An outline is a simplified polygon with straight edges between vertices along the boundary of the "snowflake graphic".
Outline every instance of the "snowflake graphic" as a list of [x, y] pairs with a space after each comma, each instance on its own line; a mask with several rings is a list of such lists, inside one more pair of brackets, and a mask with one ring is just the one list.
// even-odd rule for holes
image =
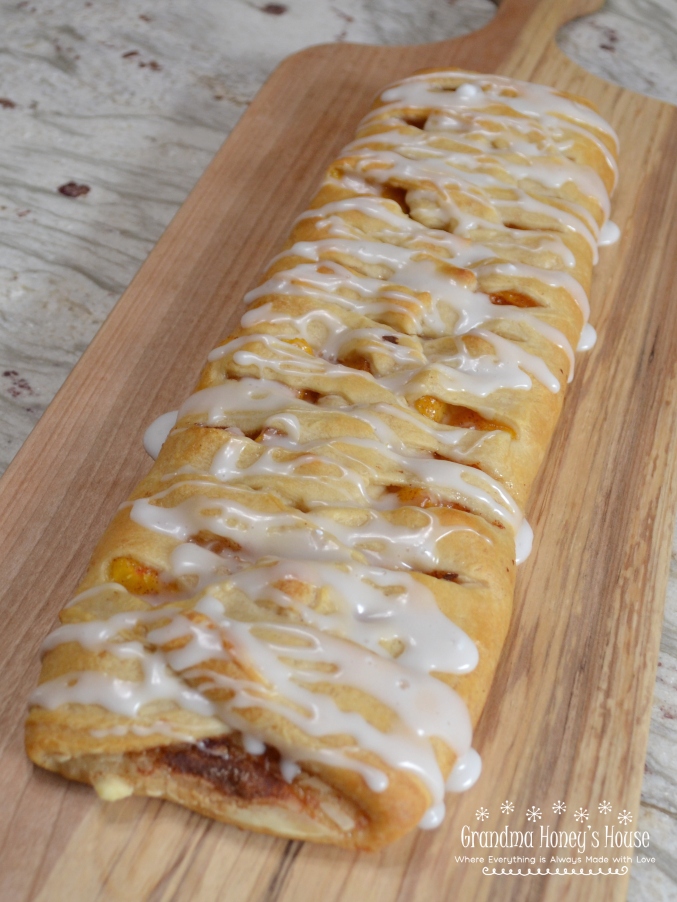
[[566, 805], [563, 801], [558, 801], [553, 804], [552, 808], [553, 812], [557, 814], [561, 814], [566, 812]]
[[527, 810], [526, 814], [528, 821], [534, 822], [542, 817], [540, 808], [533, 806]]
[[580, 823], [588, 819], [589, 818], [588, 809], [579, 808], [574, 815], [575, 819]]
[[607, 814], [611, 812], [612, 808], [611, 804], [607, 801], [603, 801], [598, 805], [598, 809], [601, 814]]
[[618, 814], [618, 818], [619, 822], [627, 825], [630, 821], [631, 823], [633, 818], [632, 813], [624, 809], [621, 813]]
[[489, 810], [481, 806], [476, 812], [476, 818], [481, 821], [486, 820], [489, 816]]
[[514, 810], [514, 804], [511, 802], [506, 800], [500, 807], [502, 812], [505, 814], [512, 813]]

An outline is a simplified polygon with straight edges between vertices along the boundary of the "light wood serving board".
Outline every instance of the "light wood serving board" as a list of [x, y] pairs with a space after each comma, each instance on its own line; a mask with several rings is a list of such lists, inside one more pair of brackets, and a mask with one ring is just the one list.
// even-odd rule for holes
[[[0, 551], [2, 583], [0, 734], [0, 900], [225, 900], [229, 902], [507, 900], [615, 900], [625, 898], [628, 876], [484, 876], [481, 864], [458, 865], [462, 827], [527, 830], [526, 808], [542, 809], [541, 825], [567, 831], [579, 828], [573, 809], [588, 808], [591, 825], [601, 831], [625, 807], [637, 818], [661, 625], [676, 495], [677, 303], [670, 297], [677, 279], [677, 108], [622, 90], [583, 71], [559, 52], [552, 39], [562, 22], [601, 6], [600, 0], [505, 0], [491, 25], [467, 37], [414, 48], [329, 45], [310, 48], [286, 60], [268, 81], [195, 188], [0, 482]], [[25, 702], [37, 678], [40, 645], [72, 591], [104, 526], [149, 464], [141, 448], [143, 429], [160, 413], [176, 407], [189, 392], [207, 353], [236, 321], [240, 300], [304, 207], [329, 160], [345, 144], [379, 88], [420, 68], [448, 65], [508, 74], [580, 93], [595, 101], [621, 137], [621, 182], [612, 207], [623, 234], [619, 245], [602, 250], [592, 292], [592, 321], [600, 332], [597, 348], [578, 358], [576, 379], [527, 513], [536, 533], [535, 552], [521, 570], [511, 633], [476, 739], [486, 769], [476, 787], [451, 802], [445, 824], [435, 832], [418, 832], [380, 854], [358, 854], [242, 832], [157, 801], [133, 798], [112, 805], [101, 803], [92, 791], [32, 768], [22, 748]], [[546, 855], [551, 849], [474, 850], [474, 855]], [[603, 799], [614, 806], [606, 821], [596, 808]], [[502, 815], [498, 806], [507, 799], [516, 806], [512, 815]], [[483, 826], [474, 814], [481, 805], [491, 812]], [[554, 815], [552, 803], [566, 800], [567, 814]]]

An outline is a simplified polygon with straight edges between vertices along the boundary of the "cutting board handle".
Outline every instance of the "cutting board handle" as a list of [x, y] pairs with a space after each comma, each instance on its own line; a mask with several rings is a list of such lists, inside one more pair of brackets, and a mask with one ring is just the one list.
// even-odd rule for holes
[[[383, 62], [388, 57], [401, 63], [405, 58], [412, 62], [418, 57], [418, 66], [412, 65], [412, 72], [421, 69], [450, 66], [488, 73], [495, 72], [529, 80], [539, 61], [547, 55], [551, 59], [564, 56], [557, 47], [554, 40], [558, 30], [569, 21], [599, 10], [606, 0], [498, 0], [498, 9], [495, 16], [486, 26], [470, 34], [419, 45], [392, 45], [380, 47], [378, 52]], [[365, 74], [360, 62], [362, 45], [328, 43], [307, 47], [286, 58], [278, 67], [260, 93], [255, 106], [263, 107], [269, 90], [276, 90], [276, 81], [294, 80], [298, 77], [303, 81], [321, 82], [329, 66], [333, 73], [351, 67], [363, 82]], [[549, 79], [540, 76], [542, 83]]]
[[482, 60], [481, 67], [483, 71], [505, 71], [516, 77], [529, 77], [529, 69], [546, 50], [552, 52], [555, 35], [562, 26], [573, 19], [599, 10], [606, 0], [499, 0], [499, 8], [493, 20], [480, 30], [462, 38], [449, 39], [438, 43], [454, 51], [462, 45], [463, 61], [455, 64], [471, 68], [479, 68], [471, 61], [475, 54]]
[[606, 0], [498, 0], [499, 10], [489, 26], [501, 29], [516, 27], [525, 28], [530, 22], [538, 24], [542, 40], [552, 39], [558, 29], [571, 20], [597, 11], [604, 6]]

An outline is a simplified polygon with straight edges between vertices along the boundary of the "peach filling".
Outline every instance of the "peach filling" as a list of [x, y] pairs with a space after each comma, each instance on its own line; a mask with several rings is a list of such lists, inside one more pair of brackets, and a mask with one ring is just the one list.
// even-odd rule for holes
[[449, 404], [427, 394], [417, 399], [413, 406], [419, 413], [435, 422], [457, 427], [487, 431], [501, 430], [509, 433], [515, 438], [514, 430], [505, 424], [486, 418], [474, 410], [462, 406]]
[[448, 405], [435, 397], [426, 395], [419, 398], [415, 401], [414, 405], [417, 411], [422, 415], [438, 423], [442, 422]]
[[312, 356], [314, 355], [313, 349], [309, 343], [304, 339], [299, 337], [288, 339], [282, 339], [284, 343], [290, 344], [300, 348], [306, 353]]
[[352, 352], [339, 361], [341, 364], [352, 369], [369, 372], [371, 372], [370, 362], [361, 355], [355, 352]]
[[[421, 487], [415, 486], [393, 486], [386, 487], [386, 491], [396, 494], [399, 501], [405, 506], [413, 506], [423, 508], [442, 508], [451, 509], [479, 516], [483, 516], [480, 514], [476, 514], [469, 508], [450, 500], [443, 499], [433, 495], [427, 490]], [[505, 529], [504, 525], [499, 521], [488, 521], [498, 528]]]
[[156, 569], [148, 566], [130, 557], [117, 557], [112, 560], [109, 567], [109, 577], [111, 581], [118, 583], [131, 593], [137, 595], [159, 594], [161, 587], [159, 573]]
[[220, 536], [208, 530], [203, 530], [191, 536], [188, 541], [219, 555], [224, 555], [229, 552], [234, 553], [241, 551], [241, 545], [228, 537]]
[[414, 113], [409, 113], [401, 116], [402, 121], [408, 125], [421, 129], [423, 130], [428, 118], [428, 113], [422, 113], [418, 114]]
[[526, 308], [541, 307], [539, 303], [523, 293], [511, 290], [508, 290], [496, 293], [489, 294], [491, 302], [496, 305], [511, 306], [522, 308]]
[[316, 391], [308, 389], [303, 389], [298, 391], [298, 398], [303, 401], [314, 404], [318, 401], [320, 397], [320, 393]]
[[444, 580], [459, 583], [459, 573], [447, 572], [437, 570], [435, 571], [430, 571], [429, 575], [439, 579], [444, 579]]
[[382, 188], [381, 192], [381, 196], [386, 199], [394, 201], [401, 208], [402, 212], [408, 215], [410, 212], [410, 208], [406, 201], [407, 189], [386, 183]]

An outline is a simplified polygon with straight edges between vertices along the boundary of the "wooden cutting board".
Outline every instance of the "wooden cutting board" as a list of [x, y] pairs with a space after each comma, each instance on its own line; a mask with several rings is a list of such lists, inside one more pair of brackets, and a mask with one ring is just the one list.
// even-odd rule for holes
[[[637, 819], [676, 499], [677, 305], [670, 297], [677, 277], [677, 108], [613, 86], [583, 71], [559, 52], [552, 39], [562, 22], [601, 5], [599, 1], [505, 0], [491, 25], [468, 37], [417, 47], [318, 46], [287, 59], [273, 74], [189, 197], [6, 473], [0, 485], [0, 557], [4, 594], [0, 640], [3, 679], [0, 709], [1, 900], [225, 900], [229, 902], [503, 900], [530, 899], [611, 900], [625, 898], [628, 876], [484, 875], [482, 863], [457, 864], [455, 856], [536, 855], [536, 867], [555, 869], [550, 854], [572, 855], [571, 849], [538, 849], [540, 827], [601, 832], [625, 808]], [[593, 99], [620, 134], [622, 178], [612, 209], [623, 235], [619, 245], [602, 250], [592, 295], [592, 320], [599, 332], [598, 346], [577, 363], [578, 373], [527, 514], [536, 532], [535, 553], [521, 569], [512, 630], [476, 740], [486, 768], [477, 786], [453, 802], [442, 829], [413, 835], [380, 854], [358, 854], [245, 833], [160, 802], [134, 798], [107, 806], [89, 789], [33, 769], [22, 752], [22, 726], [27, 698], [37, 678], [40, 644], [78, 581], [99, 533], [148, 464], [141, 445], [142, 430], [160, 413], [176, 407], [190, 390], [207, 352], [234, 324], [242, 297], [310, 197], [326, 164], [349, 138], [375, 93], [388, 82], [422, 68], [445, 65], [500, 72], [574, 91]], [[500, 830], [506, 823], [511, 830], [535, 829], [535, 849], [466, 849], [462, 843], [462, 828]], [[579, 826], [573, 817], [576, 808], [588, 809], [590, 819]], [[534, 827], [525, 817], [532, 805], [543, 812]], [[588, 865], [583, 855], [583, 869], [624, 869], [618, 864]], [[603, 799], [614, 806], [609, 816], [597, 812]], [[551, 806], [561, 799], [568, 811], [556, 816]], [[484, 824], [475, 815], [481, 806], [490, 812]], [[507, 800], [515, 806], [507, 816], [498, 807]]]

